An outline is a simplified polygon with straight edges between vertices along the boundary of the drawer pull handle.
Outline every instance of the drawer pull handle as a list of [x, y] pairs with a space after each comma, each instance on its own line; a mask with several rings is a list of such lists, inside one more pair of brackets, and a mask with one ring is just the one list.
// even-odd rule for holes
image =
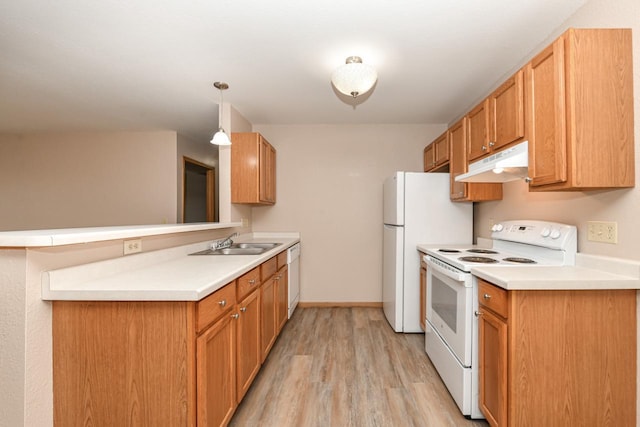
[[489, 300], [491, 299], [491, 295], [486, 293], [483, 296], [483, 297], [485, 300]]
[[487, 147], [483, 145], [482, 145], [481, 149], [482, 151], [486, 151], [487, 149]]
[[256, 282], [256, 280], [254, 279], [252, 279], [248, 281], [249, 286], [250, 285], [254, 285]]
[[246, 307], [242, 307], [241, 306], [240, 311], [244, 313], [244, 311], [245, 313], [247, 309]]
[[482, 311], [475, 311], [474, 314], [477, 318], [478, 317], [484, 314]]
[[495, 146], [495, 143], [493, 142], [489, 142], [489, 147], [491, 147]]
[[235, 313], [231, 315], [231, 318], [236, 319], [238, 319], [240, 315], [237, 313]]
[[218, 303], [221, 307], [225, 307], [227, 303], [226, 300], [222, 300]]

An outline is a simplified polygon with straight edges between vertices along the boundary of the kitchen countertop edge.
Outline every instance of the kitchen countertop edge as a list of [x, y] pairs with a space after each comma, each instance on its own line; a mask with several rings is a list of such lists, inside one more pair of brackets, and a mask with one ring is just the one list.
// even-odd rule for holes
[[[640, 289], [640, 261], [581, 253], [576, 253], [576, 266], [479, 266], [471, 268], [470, 272], [474, 275], [507, 290], [591, 290], [614, 289]], [[424, 254], [429, 249], [436, 249], [444, 246], [456, 248], [465, 246], [455, 245], [433, 245], [419, 244], [416, 249]], [[490, 241], [479, 242], [484, 247], [491, 247]]]
[[[44, 272], [41, 278], [42, 299], [50, 301], [58, 300], [75, 301], [199, 301], [271, 258], [285, 251], [300, 241], [299, 233], [256, 233], [237, 240], [239, 242], [274, 242], [280, 245], [259, 255], [187, 255], [202, 249], [202, 243], [156, 251], [157, 263], [146, 261], [137, 266], [131, 263], [131, 257], [124, 258], [128, 263], [113, 275], [103, 273], [119, 263], [122, 258], [103, 261]], [[170, 259], [166, 260], [168, 250], [170, 256], [175, 255]]]
[[576, 266], [510, 266], [506, 268], [499, 268], [495, 266], [485, 266], [475, 267], [470, 270], [472, 274], [507, 290], [635, 290], [640, 289], [640, 262], [632, 260], [587, 254], [576, 253]]
[[18, 248], [59, 246], [82, 243], [87, 243], [119, 239], [150, 236], [228, 228], [241, 227], [243, 222], [229, 222], [225, 223], [202, 223], [180, 224], [137, 225], [127, 226], [116, 226], [37, 230], [7, 231], [0, 232], [0, 248], [5, 247]]

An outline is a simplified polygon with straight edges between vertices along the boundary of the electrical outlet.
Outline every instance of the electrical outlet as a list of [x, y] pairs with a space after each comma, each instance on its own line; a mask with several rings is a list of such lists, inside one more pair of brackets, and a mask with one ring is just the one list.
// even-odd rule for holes
[[247, 218], [243, 218], [241, 219], [242, 225], [242, 227], [246, 227], [245, 228], [249, 226], [249, 219]]
[[617, 222], [590, 221], [587, 223], [588, 227], [588, 234], [587, 239], [590, 241], [608, 243], [613, 244], [617, 244]]
[[138, 253], [142, 251], [142, 243], [141, 239], [135, 239], [131, 240], [127, 240], [123, 242], [123, 254], [126, 255], [131, 254]]

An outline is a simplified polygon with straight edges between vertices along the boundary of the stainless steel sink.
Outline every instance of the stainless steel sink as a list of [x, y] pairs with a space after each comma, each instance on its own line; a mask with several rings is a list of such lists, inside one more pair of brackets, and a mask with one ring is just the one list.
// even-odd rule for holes
[[238, 248], [260, 248], [271, 249], [275, 247], [280, 245], [282, 243], [236, 243], [231, 246], [231, 248], [237, 247]]
[[228, 248], [218, 249], [208, 249], [193, 253], [188, 255], [259, 255], [275, 247], [280, 245], [280, 243], [237, 243]]

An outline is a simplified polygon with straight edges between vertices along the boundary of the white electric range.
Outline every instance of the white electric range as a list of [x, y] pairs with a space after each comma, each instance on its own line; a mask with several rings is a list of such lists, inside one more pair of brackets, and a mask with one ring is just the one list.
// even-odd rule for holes
[[551, 222], [528, 220], [502, 221], [492, 226], [492, 244], [490, 248], [465, 245], [455, 246], [447, 245], [426, 247], [427, 277], [427, 297], [425, 349], [435, 367], [463, 414], [470, 418], [484, 418], [478, 405], [478, 319], [474, 314], [478, 311], [477, 279], [469, 272], [476, 266], [494, 266], [491, 268], [508, 268], [512, 266], [529, 266], [533, 268], [543, 268], [547, 266], [574, 265], [577, 248], [577, 230], [575, 226]]

